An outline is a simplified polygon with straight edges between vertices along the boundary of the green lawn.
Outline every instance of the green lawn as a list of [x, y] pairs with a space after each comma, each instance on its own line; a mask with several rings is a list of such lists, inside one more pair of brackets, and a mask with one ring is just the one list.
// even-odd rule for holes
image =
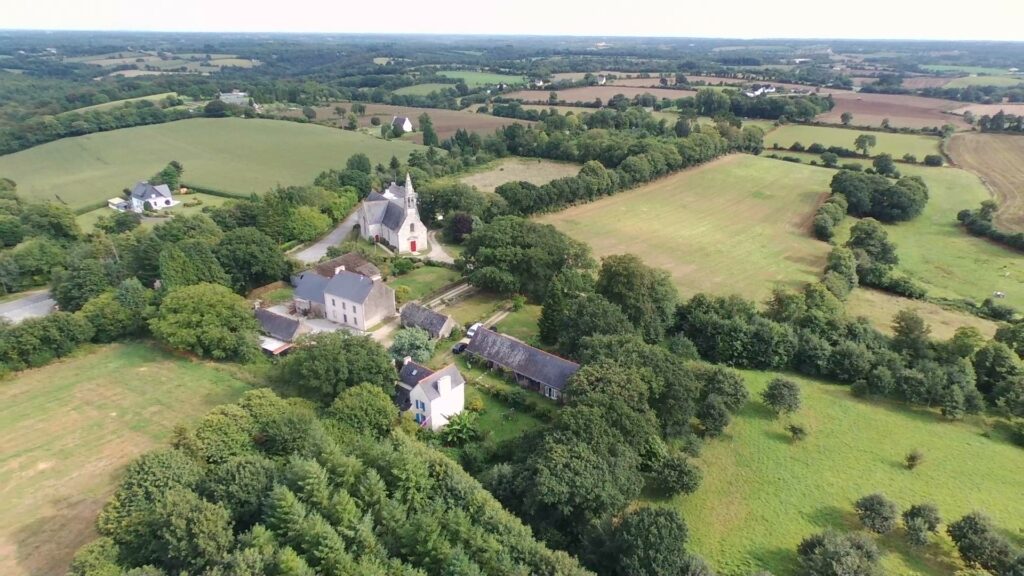
[[814, 143], [819, 143], [825, 146], [840, 146], [853, 150], [855, 140], [861, 133], [875, 135], [878, 144], [869, 150], [871, 155], [887, 153], [898, 159], [907, 153], [914, 154], [920, 161], [926, 155], [939, 153], [940, 138], [920, 135], [877, 132], [864, 132], [857, 130], [823, 126], [785, 125], [771, 131], [765, 137], [765, 147], [770, 148], [776, 143], [785, 148], [798, 141], [806, 147]]
[[498, 323], [495, 327], [496, 331], [513, 337], [533, 345], [538, 344], [537, 340], [539, 336], [538, 320], [539, 320], [542, 308], [541, 306], [532, 304], [525, 304], [521, 310], [512, 312]]
[[366, 153], [374, 163], [388, 161], [393, 154], [403, 158], [421, 146], [402, 141], [388, 141], [351, 132], [317, 125], [261, 119], [207, 119], [203, 118], [118, 130], [59, 140], [10, 155], [0, 156], [0, 174], [17, 182], [19, 194], [30, 200], [62, 199], [74, 209], [115, 196], [138, 180], [149, 178], [173, 159], [181, 162], [185, 169], [183, 181], [191, 185], [241, 194], [261, 193], [277, 185], [310, 184], [318, 173], [329, 168], [343, 167], [347, 157], [357, 152]]
[[924, 65], [920, 68], [935, 72], [957, 72], [971, 74], [987, 74], [994, 75], [1006, 74], [1010, 73], [1007, 69], [975, 66], [949, 65]]
[[410, 291], [409, 300], [417, 300], [458, 279], [460, 275], [457, 271], [446, 268], [434, 266], [423, 266], [401, 276], [393, 277], [386, 283], [394, 289], [403, 286], [408, 287]]
[[436, 73], [450, 78], [461, 78], [469, 87], [474, 88], [487, 85], [495, 85], [501, 83], [513, 85], [526, 83], [524, 77], [511, 75], [487, 72], [459, 70], [443, 70]]
[[[1001, 529], [1018, 541], [1024, 526], [1024, 496], [1020, 490], [1024, 469], [1024, 450], [1006, 441], [998, 431], [988, 439], [979, 423], [944, 423], [933, 413], [886, 402], [856, 400], [846, 387], [800, 379], [803, 406], [795, 416], [774, 420], [756, 397], [773, 375], [751, 372], [745, 374], [753, 399], [732, 422], [725, 436], [706, 444], [698, 461], [705, 474], [697, 493], [673, 499], [690, 526], [690, 548], [705, 557], [724, 576], [745, 576], [763, 568], [780, 575], [796, 573], [796, 547], [802, 538], [829, 527], [845, 530], [859, 529], [852, 505], [858, 497], [881, 491], [904, 508], [923, 501], [936, 503], [945, 523], [976, 509], [989, 514]], [[886, 575], [949, 575], [957, 569], [951, 544], [945, 535], [919, 551], [908, 546], [902, 530], [878, 540], [884, 553], [882, 564]], [[800, 423], [810, 431], [806, 440], [794, 445], [784, 430], [789, 421]], [[903, 457], [914, 448], [924, 453], [924, 463], [912, 473], [902, 466]]]
[[405, 87], [394, 90], [393, 93], [399, 95], [419, 95], [426, 96], [433, 92], [443, 90], [447, 88], [454, 88], [455, 84], [429, 83], [424, 83]]
[[767, 297], [776, 283], [794, 288], [819, 278], [830, 246], [812, 238], [809, 228], [820, 199], [826, 194], [833, 171], [745, 155], [734, 155], [657, 180], [636, 189], [538, 218], [590, 245], [596, 257], [630, 252], [641, 256], [647, 264], [668, 271], [684, 297], [699, 292], [723, 294], [737, 293], [758, 300]]
[[[465, 399], [467, 405], [477, 396], [483, 401], [484, 409], [479, 415], [476, 428], [486, 434], [487, 438], [496, 442], [501, 442], [518, 437], [531, 430], [544, 426], [543, 422], [528, 412], [514, 409], [485, 390], [473, 384], [482, 376], [476, 373], [472, 376], [464, 374], [470, 382]], [[494, 375], [482, 375], [487, 379], [496, 379]]]
[[486, 320], [500, 309], [502, 302], [498, 296], [484, 292], [478, 292], [472, 295], [444, 308], [442, 312], [451, 316], [461, 325], [465, 327], [470, 324]]
[[64, 573], [75, 549], [95, 537], [94, 524], [97, 513], [112, 492], [123, 467], [138, 455], [166, 441], [174, 425], [194, 420], [216, 405], [235, 401], [249, 386], [234, 374], [239, 369], [175, 357], [146, 344], [132, 343], [90, 348], [77, 357], [61, 360], [43, 368], [22, 372], [0, 383], [0, 493], [6, 505], [0, 507], [0, 573], [11, 576]]
[[527, 181], [539, 186], [559, 178], [575, 176], [579, 173], [581, 165], [573, 163], [531, 158], [506, 158], [486, 164], [458, 177], [458, 181], [475, 187], [484, 192], [494, 192], [497, 187], [511, 181]]

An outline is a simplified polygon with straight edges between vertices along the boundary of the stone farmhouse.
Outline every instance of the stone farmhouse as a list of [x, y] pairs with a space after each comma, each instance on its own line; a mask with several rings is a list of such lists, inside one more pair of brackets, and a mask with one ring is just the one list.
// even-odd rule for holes
[[365, 239], [386, 244], [390, 246], [400, 253], [414, 253], [427, 247], [427, 232], [420, 219], [416, 194], [411, 181], [411, 177], [407, 174], [405, 185], [398, 185], [394, 182], [382, 192], [372, 191], [360, 205], [358, 217], [361, 236]]
[[464, 405], [466, 383], [464, 378], [453, 363], [435, 372], [411, 360], [406, 358], [399, 372], [399, 382], [397, 383], [395, 400], [401, 412], [412, 412], [414, 421], [422, 427], [438, 430], [444, 427], [452, 417], [462, 412]]
[[555, 400], [562, 399], [568, 380], [580, 369], [578, 364], [530, 346], [514, 338], [500, 334], [481, 326], [470, 341], [465, 352], [482, 360], [491, 368], [499, 368], [512, 374], [519, 385], [540, 393], [546, 397]]
[[300, 336], [312, 330], [300, 320], [262, 308], [255, 308], [254, 314], [261, 327], [262, 335], [260, 339], [260, 346], [266, 352], [274, 356], [286, 353], [293, 345], [294, 340]]
[[292, 283], [295, 287], [294, 304], [296, 311], [313, 318], [324, 318], [332, 322], [357, 331], [365, 331], [384, 320], [396, 314], [395, 290], [381, 282], [380, 270], [357, 255], [348, 254], [300, 273], [292, 278]]
[[441, 314], [414, 302], [410, 302], [402, 307], [400, 313], [401, 325], [406, 328], [419, 328], [427, 331], [432, 339], [443, 339], [449, 337], [457, 322], [450, 316]]

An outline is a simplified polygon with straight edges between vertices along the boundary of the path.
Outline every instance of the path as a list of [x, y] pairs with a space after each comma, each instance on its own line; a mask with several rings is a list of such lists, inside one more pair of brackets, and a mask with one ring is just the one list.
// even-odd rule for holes
[[430, 249], [428, 253], [423, 256], [429, 259], [438, 262], [453, 264], [455, 260], [452, 256], [445, 251], [443, 246], [437, 239], [437, 231], [429, 231], [428, 236]]
[[45, 316], [52, 312], [56, 303], [52, 298], [50, 292], [46, 290], [27, 294], [15, 300], [10, 301], [0, 305], [0, 316], [8, 320], [13, 323], [17, 323], [25, 319]]
[[354, 228], [357, 223], [358, 217], [358, 210], [356, 210], [336, 226], [335, 229], [317, 241], [303, 249], [302, 249], [291, 254], [299, 261], [311, 264], [319, 262], [327, 253], [328, 248], [339, 244], [347, 238]]

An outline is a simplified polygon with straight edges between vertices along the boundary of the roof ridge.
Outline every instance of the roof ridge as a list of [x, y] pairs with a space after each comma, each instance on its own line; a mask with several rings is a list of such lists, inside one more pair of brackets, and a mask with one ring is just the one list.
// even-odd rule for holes
[[579, 364], [573, 361], [531, 345], [512, 336], [500, 333], [483, 326], [478, 329], [483, 330], [502, 337], [512, 340], [546, 355], [553, 357], [553, 358], [579, 366]]

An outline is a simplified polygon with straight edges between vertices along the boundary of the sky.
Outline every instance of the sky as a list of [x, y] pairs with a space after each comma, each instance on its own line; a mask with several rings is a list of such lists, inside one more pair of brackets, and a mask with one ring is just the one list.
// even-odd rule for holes
[[729, 38], [809, 38], [1003, 40], [1024, 41], [1024, 0], [983, 0], [970, 6], [931, 0], [860, 0], [850, 3], [815, 0], [732, 0], [728, 1], [642, 0], [636, 3], [606, 0], [514, 0], [500, 3], [476, 0], [391, 0], [385, 3], [349, 0], [307, 0], [292, 3], [255, 0], [175, 0], [165, 3], [148, 3], [135, 0], [0, 0], [0, 29], [184, 31], [213, 32], [276, 32], [469, 34], [710, 37]]

